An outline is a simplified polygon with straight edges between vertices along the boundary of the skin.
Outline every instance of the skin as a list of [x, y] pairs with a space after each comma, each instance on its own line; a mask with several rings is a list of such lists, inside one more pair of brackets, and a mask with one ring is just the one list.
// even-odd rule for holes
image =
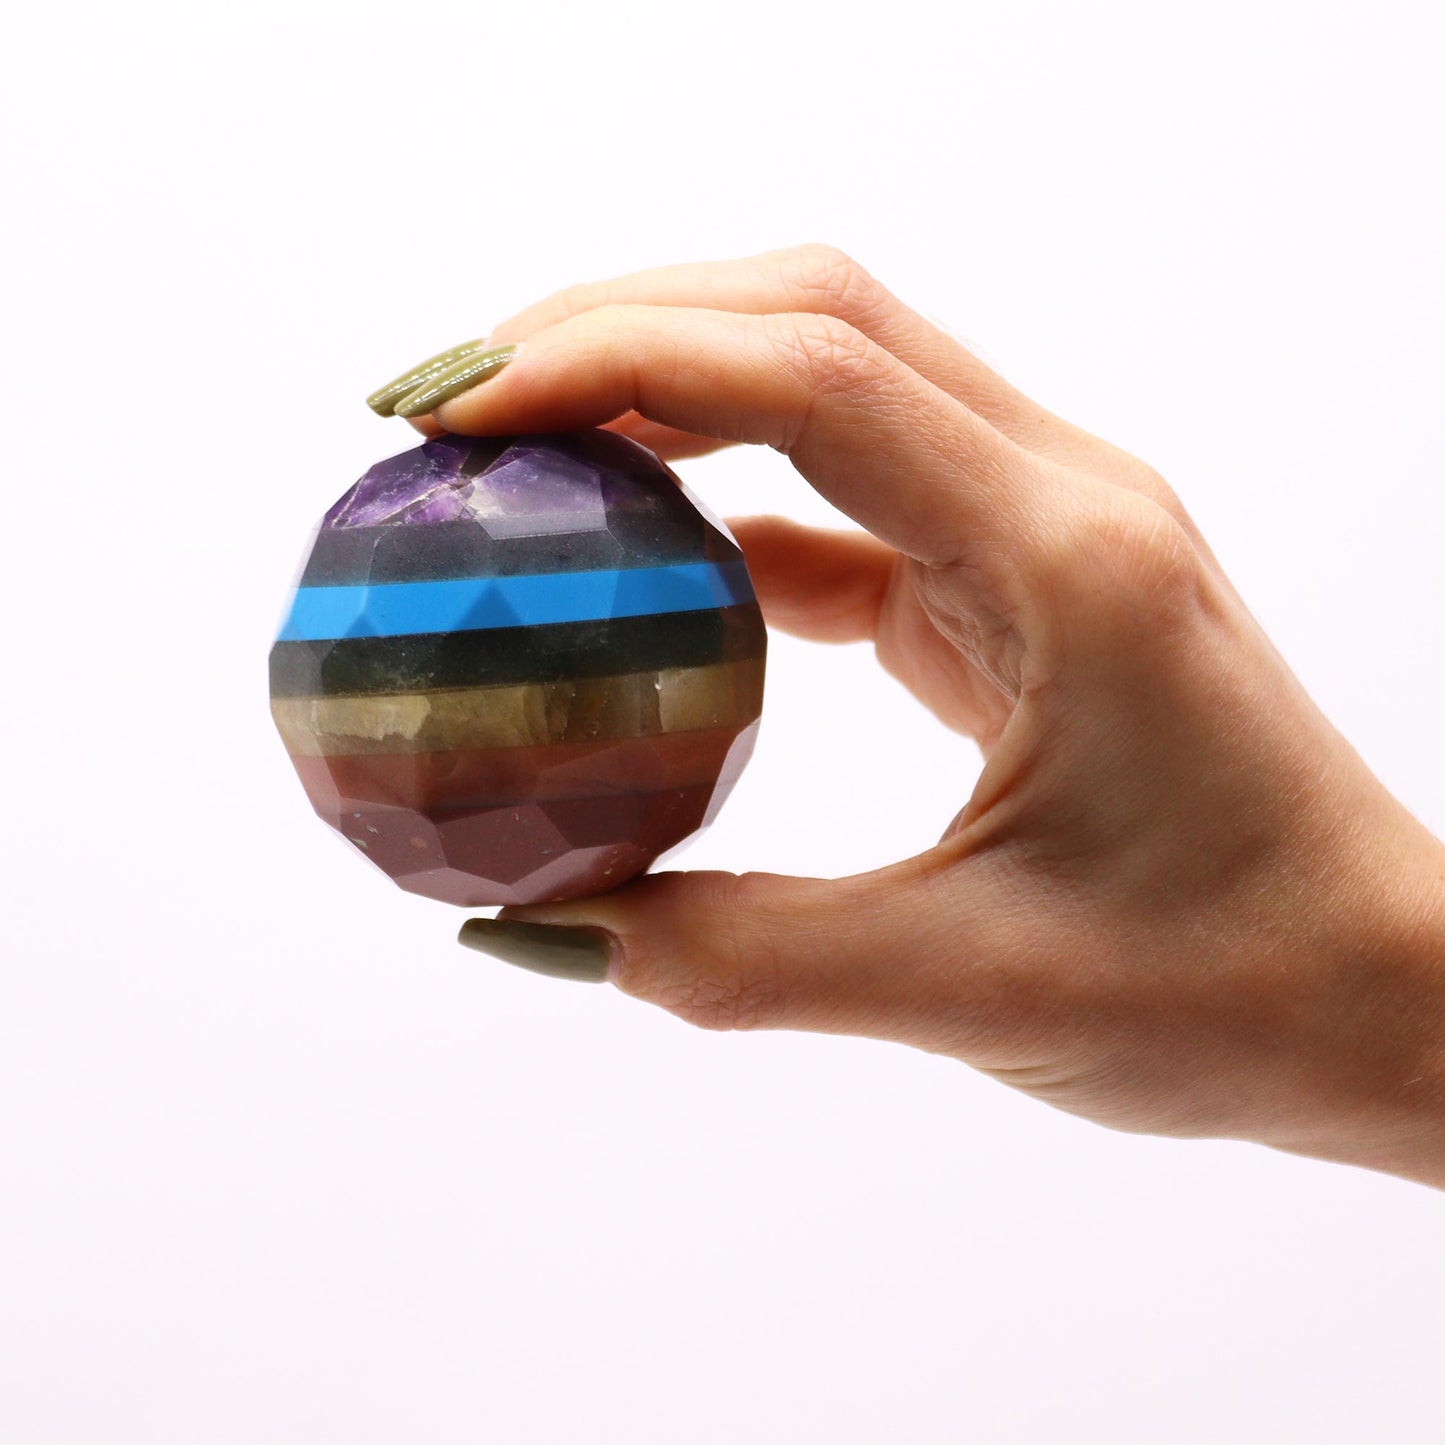
[[606, 931], [554, 937], [604, 941], [616, 986], [704, 1027], [813, 1029], [886, 1038], [955, 1057], [1051, 1104], [1116, 1128], [1168, 1135], [1236, 1137], [1445, 1185], [1445, 849], [1387, 792], [1307, 696], [1242, 603], [1172, 490], [1149, 466], [1046, 412], [833, 248], [810, 246], [736, 262], [662, 269], [558, 293], [494, 329], [488, 347], [523, 344], [491, 377], [416, 421], [423, 431], [500, 434], [609, 424], [673, 459], [737, 442], [771, 445], [865, 532], [833, 534], [767, 516], [736, 523], [769, 624], [820, 641], [872, 640], [879, 662], [945, 722], [981, 746], [986, 766], [942, 840], [894, 866], [837, 880], [694, 871], [653, 875], [600, 899], [504, 911], [503, 919]]

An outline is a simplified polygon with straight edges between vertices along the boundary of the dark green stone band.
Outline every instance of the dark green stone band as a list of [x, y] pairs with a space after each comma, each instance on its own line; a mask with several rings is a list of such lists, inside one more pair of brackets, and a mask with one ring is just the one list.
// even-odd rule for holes
[[750, 602], [724, 608], [573, 623], [388, 637], [275, 643], [270, 655], [270, 684], [273, 697], [407, 693], [434, 689], [539, 682], [705, 665], [764, 656], [766, 644], [758, 603]]

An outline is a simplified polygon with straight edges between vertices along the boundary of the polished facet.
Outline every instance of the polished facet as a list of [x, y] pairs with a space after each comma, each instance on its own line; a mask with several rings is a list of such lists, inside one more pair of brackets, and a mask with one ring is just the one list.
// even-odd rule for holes
[[365, 856], [410, 891], [468, 906], [549, 901], [605, 891], [630, 879], [714, 817], [751, 754], [762, 703], [765, 631], [742, 556], [731, 536], [648, 450], [609, 432], [478, 440], [445, 436], [374, 466], [325, 514], [270, 660], [273, 717], [314, 808]]

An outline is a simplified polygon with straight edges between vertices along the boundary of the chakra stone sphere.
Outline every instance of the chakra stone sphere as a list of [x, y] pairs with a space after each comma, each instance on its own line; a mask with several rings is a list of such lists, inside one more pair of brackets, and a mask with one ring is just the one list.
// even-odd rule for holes
[[751, 754], [761, 711], [766, 635], [742, 554], [722, 523], [706, 514], [654, 454], [619, 435], [594, 433], [485, 439], [444, 436], [374, 466], [324, 515], [269, 662], [273, 717], [307, 793], [318, 814], [406, 890], [468, 907], [550, 901], [601, 893], [627, 881], [714, 818]]

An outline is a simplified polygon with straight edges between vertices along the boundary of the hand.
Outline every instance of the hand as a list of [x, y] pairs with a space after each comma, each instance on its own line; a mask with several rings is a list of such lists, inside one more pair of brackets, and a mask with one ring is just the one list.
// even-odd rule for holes
[[832, 249], [809, 247], [737, 263], [664, 269], [561, 293], [496, 328], [489, 346], [526, 345], [489, 363], [491, 380], [440, 401], [475, 378], [454, 366], [427, 384], [422, 427], [472, 434], [562, 430], [608, 422], [673, 459], [735, 441], [770, 445], [869, 534], [826, 532], [767, 517], [736, 524], [768, 623], [807, 638], [874, 641], [879, 661], [944, 721], [984, 749], [985, 769], [942, 841], [893, 867], [836, 881], [687, 871], [654, 875], [599, 899], [518, 909], [467, 925], [463, 938], [519, 961], [608, 958], [616, 986], [706, 1027], [790, 1027], [877, 1036], [951, 1055], [1053, 1104], [1120, 1129], [1245, 1138], [1445, 1184], [1445, 850], [1388, 794], [1302, 691], [1229, 584], [1178, 499], [1150, 467], [1047, 413]]

